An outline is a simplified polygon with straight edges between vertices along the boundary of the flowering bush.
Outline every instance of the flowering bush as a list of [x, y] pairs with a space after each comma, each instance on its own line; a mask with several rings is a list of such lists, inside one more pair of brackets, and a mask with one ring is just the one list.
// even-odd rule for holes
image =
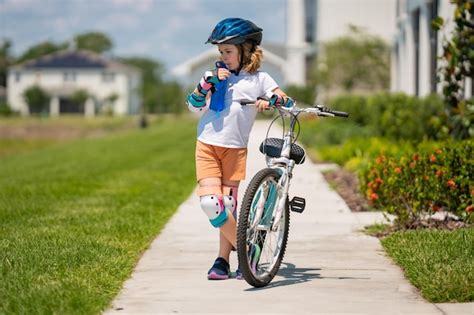
[[366, 193], [366, 197], [372, 206], [397, 216], [397, 224], [404, 226], [409, 225], [421, 219], [426, 215], [430, 215], [441, 210], [447, 211], [468, 222], [472, 222], [474, 217], [473, 209], [474, 189], [474, 182], [472, 178], [474, 171], [473, 150], [474, 144], [472, 140], [455, 143], [449, 143], [435, 150], [404, 155], [397, 158], [384, 155], [379, 155], [375, 160], [366, 170], [360, 173], [362, 189]]

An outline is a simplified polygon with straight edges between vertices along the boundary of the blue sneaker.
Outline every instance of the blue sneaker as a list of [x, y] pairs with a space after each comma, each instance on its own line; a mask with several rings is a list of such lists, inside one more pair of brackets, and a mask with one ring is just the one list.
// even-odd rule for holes
[[211, 268], [208, 272], [208, 277], [207, 275], [208, 280], [224, 280], [229, 279], [230, 272], [230, 268], [229, 264], [224, 258], [220, 257], [218, 257]]
[[235, 279], [240, 280], [244, 279], [243, 278], [243, 276], [240, 270], [240, 267], [238, 267], [235, 272]]

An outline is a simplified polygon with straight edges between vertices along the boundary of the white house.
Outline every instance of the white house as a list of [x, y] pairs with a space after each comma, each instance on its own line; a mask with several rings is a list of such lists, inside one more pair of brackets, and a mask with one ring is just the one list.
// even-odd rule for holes
[[[425, 96], [431, 93], [440, 93], [442, 88], [441, 83], [437, 83], [437, 75], [440, 65], [440, 60], [437, 58], [442, 55], [443, 36], [449, 36], [453, 28], [453, 17], [455, 6], [448, 0], [397, 0], [397, 30], [394, 38], [394, 42], [392, 51], [391, 78], [391, 91], [398, 92], [404, 92], [411, 95], [421, 96]], [[434, 31], [431, 27], [431, 22], [436, 16], [441, 16], [447, 24], [443, 32]], [[472, 97], [473, 85], [473, 80], [468, 78], [465, 80], [465, 92], [466, 98]]]
[[[63, 113], [82, 113], [89, 117], [106, 108], [114, 114], [121, 115], [138, 113], [141, 101], [138, 89], [141, 83], [141, 72], [134, 67], [116, 62], [90, 51], [80, 51], [64, 50], [29, 61], [9, 68], [7, 86], [7, 101], [11, 108], [25, 115], [29, 115], [29, 109], [24, 99], [23, 94], [25, 90], [32, 86], [37, 85], [46, 91], [50, 97], [49, 111], [50, 115], [59, 115]], [[77, 104], [70, 98], [74, 93], [81, 90], [86, 91], [89, 97], [84, 104]]]
[[[263, 42], [264, 60], [262, 64], [262, 70], [267, 72], [281, 85], [305, 85], [310, 71], [311, 63], [317, 54], [320, 46], [323, 42], [334, 39], [347, 33], [349, 25], [355, 25], [365, 29], [370, 33], [382, 37], [387, 43], [391, 42], [395, 29], [395, 0], [286, 0], [286, 17], [283, 22], [275, 19], [275, 23], [286, 23], [286, 33], [284, 44], [268, 43], [265, 39], [265, 29]], [[186, 84], [194, 84], [201, 77], [203, 72], [213, 67], [213, 63], [218, 57], [217, 50], [213, 47], [197, 56], [190, 58], [172, 69], [172, 74], [182, 82]]]

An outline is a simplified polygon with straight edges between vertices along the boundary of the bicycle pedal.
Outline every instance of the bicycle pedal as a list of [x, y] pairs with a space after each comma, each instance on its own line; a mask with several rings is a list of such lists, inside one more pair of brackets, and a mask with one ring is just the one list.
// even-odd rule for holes
[[289, 202], [290, 210], [298, 213], [302, 213], [304, 211], [306, 203], [305, 199], [300, 197], [294, 196], [292, 200]]

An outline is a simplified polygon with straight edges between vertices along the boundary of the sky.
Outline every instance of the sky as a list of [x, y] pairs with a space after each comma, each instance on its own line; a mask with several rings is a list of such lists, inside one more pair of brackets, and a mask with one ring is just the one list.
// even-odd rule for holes
[[63, 42], [72, 39], [75, 34], [91, 31], [99, 31], [105, 33], [112, 39], [114, 47], [112, 51], [113, 55], [124, 57], [135, 56], [150, 57], [161, 62], [168, 71], [175, 66], [210, 48], [209, 44], [204, 44], [216, 23], [227, 17], [239, 17], [251, 20], [263, 29], [263, 40], [275, 43], [285, 43], [286, 0], [280, 0], [79, 0], [0, 0], [0, 40], [9, 39], [13, 44], [12, 51], [15, 56], [22, 54], [27, 48], [43, 41]]

